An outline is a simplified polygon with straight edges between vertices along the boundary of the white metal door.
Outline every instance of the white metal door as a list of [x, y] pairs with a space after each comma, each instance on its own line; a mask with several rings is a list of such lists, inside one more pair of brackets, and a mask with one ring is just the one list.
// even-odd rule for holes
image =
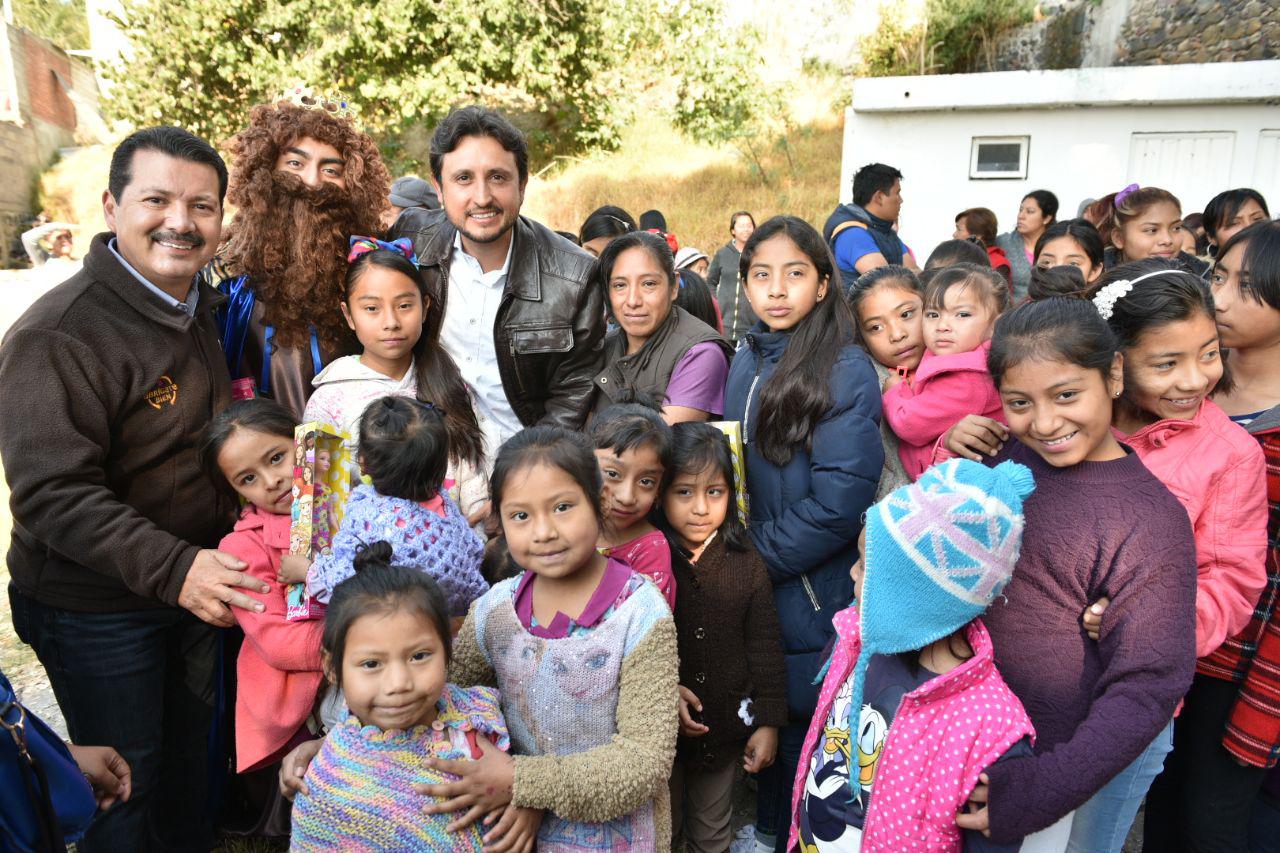
[[1132, 133], [1129, 166], [1129, 180], [1144, 186], [1154, 186], [1167, 189], [1180, 199], [1184, 215], [1201, 209], [1214, 195], [1229, 187], [1235, 140], [1235, 132], [1207, 132]]

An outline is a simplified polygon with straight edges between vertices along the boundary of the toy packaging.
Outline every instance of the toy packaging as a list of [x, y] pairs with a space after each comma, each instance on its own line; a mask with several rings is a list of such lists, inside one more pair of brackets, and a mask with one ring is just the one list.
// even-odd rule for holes
[[744, 525], [749, 524], [749, 499], [745, 474], [745, 456], [744, 443], [741, 423], [737, 421], [710, 422], [710, 425], [722, 431], [726, 436], [730, 445], [734, 475], [737, 489], [737, 501], [740, 518]]
[[[326, 424], [310, 422], [299, 425], [295, 431], [295, 443], [293, 497], [290, 536], [290, 553], [304, 556], [313, 560], [329, 548], [333, 535], [337, 532], [350, 490], [349, 476], [350, 452], [344, 445], [344, 437]], [[296, 583], [288, 588], [286, 618], [291, 621], [323, 618], [325, 608], [306, 594], [305, 583]]]

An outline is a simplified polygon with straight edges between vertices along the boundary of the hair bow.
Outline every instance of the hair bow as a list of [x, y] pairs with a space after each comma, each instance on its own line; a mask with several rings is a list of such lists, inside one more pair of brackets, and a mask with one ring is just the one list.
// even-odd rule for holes
[[382, 241], [372, 237], [360, 236], [351, 236], [350, 241], [350, 247], [346, 262], [351, 263], [367, 253], [381, 249], [398, 253], [404, 256], [416, 267], [419, 263], [414, 251], [412, 241], [408, 238], [400, 238], [390, 242]]
[[1141, 188], [1138, 183], [1131, 183], [1115, 195], [1114, 202], [1115, 207], [1119, 207], [1129, 195]]

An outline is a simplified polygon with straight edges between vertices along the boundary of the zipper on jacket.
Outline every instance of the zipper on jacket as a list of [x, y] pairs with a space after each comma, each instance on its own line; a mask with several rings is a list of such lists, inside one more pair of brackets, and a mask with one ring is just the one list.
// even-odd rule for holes
[[508, 338], [509, 350], [512, 361], [515, 366], [512, 371], [515, 377], [518, 390], [522, 395], [526, 393], [523, 381], [523, 377], [520, 371], [517, 356], [516, 344], [514, 338]]
[[[763, 353], [756, 351], [757, 363], [751, 385], [749, 387], [748, 395], [744, 412], [744, 418], [742, 430], [742, 436], [744, 444], [749, 443], [749, 430], [750, 410], [754, 393], [760, 377], [763, 367]], [[756, 349], [752, 340], [748, 336], [747, 341], [748, 345], [753, 351]]]
[[800, 577], [802, 585], [815, 611], [820, 611], [821, 607], [815, 592], [812, 587], [807, 574], [802, 574]]

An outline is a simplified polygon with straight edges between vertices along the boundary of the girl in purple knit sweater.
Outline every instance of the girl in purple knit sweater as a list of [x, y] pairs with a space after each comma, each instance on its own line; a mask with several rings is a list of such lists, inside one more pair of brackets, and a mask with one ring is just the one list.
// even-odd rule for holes
[[[972, 798], [983, 807], [956, 819], [964, 829], [988, 830], [995, 841], [1027, 835], [1023, 850], [1119, 851], [1137, 807], [1169, 747], [1172, 712], [1189, 686], [1194, 665], [1196, 556], [1190, 523], [1180, 503], [1111, 431], [1113, 400], [1123, 391], [1124, 371], [1113, 334], [1090, 302], [1053, 298], [1022, 305], [998, 321], [988, 364], [1010, 426], [973, 415], [963, 420], [945, 436], [947, 450], [991, 465], [1009, 458], [1031, 467], [1038, 488], [1024, 503], [1026, 522], [1021, 554], [1013, 578], [985, 617], [1002, 675], [1026, 708], [1038, 733], [1034, 757], [1013, 758], [992, 767]], [[1094, 644], [1082, 624], [1083, 609], [1103, 596], [1111, 600]]]
[[434, 406], [410, 398], [389, 396], [370, 403], [360, 419], [359, 464], [373, 482], [353, 489], [332, 546], [308, 566], [307, 559], [286, 554], [281, 563], [281, 582], [306, 581], [308, 594], [326, 604], [337, 585], [354, 574], [353, 561], [360, 548], [379, 539], [391, 543], [395, 563], [430, 575], [443, 590], [449, 614], [458, 626], [471, 603], [489, 589], [479, 570], [484, 546], [443, 486], [449, 455], [449, 438], [443, 416]]

